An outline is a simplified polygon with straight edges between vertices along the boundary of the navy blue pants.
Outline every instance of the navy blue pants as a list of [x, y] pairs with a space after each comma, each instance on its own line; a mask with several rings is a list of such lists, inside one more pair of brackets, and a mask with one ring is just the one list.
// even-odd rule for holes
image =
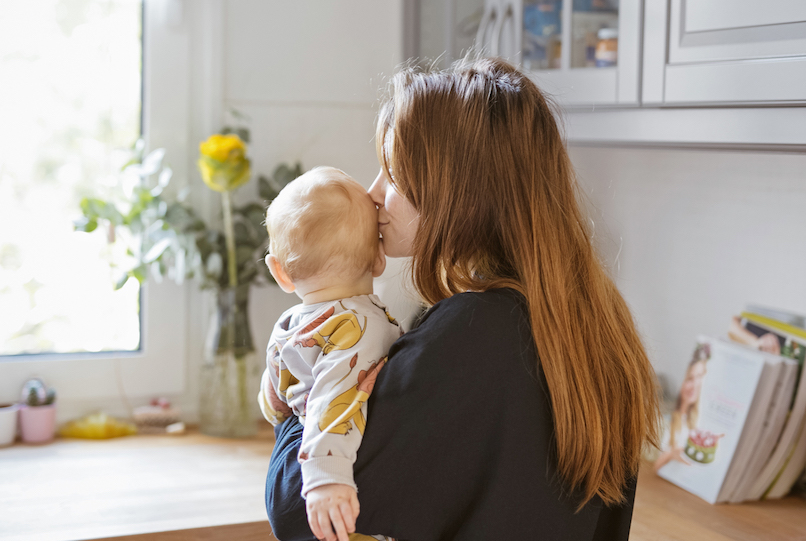
[[[312, 541], [316, 539], [308, 525], [304, 499], [300, 498], [302, 480], [301, 467], [297, 459], [299, 448], [301, 444], [303, 428], [296, 416], [292, 415], [289, 419], [274, 428], [276, 440], [270, 461], [266, 484], [265, 496], [267, 513], [274, 535], [282, 541]], [[299, 536], [299, 532], [307, 532], [307, 535]]]

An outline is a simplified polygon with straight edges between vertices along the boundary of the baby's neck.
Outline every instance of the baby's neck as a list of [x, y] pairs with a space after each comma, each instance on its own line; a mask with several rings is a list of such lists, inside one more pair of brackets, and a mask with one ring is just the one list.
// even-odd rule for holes
[[367, 295], [373, 293], [373, 282], [372, 275], [368, 273], [365, 277], [355, 282], [347, 283], [323, 284], [312, 283], [302, 284], [297, 288], [297, 292], [305, 305], [313, 304], [347, 298], [359, 295]]

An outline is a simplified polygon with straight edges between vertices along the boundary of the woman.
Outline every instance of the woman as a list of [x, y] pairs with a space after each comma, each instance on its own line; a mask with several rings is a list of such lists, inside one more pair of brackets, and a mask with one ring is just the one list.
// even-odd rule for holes
[[669, 425], [668, 433], [664, 438], [665, 446], [663, 451], [656, 460], [654, 464], [655, 473], [673, 460], [690, 466], [690, 462], [684, 457], [684, 450], [690, 431], [696, 429], [699, 416], [699, 405], [702, 383], [707, 371], [706, 364], [710, 357], [710, 345], [701, 343], [695, 350], [687, 369], [685, 378], [682, 384]]
[[[382, 170], [369, 192], [379, 209], [379, 228], [387, 256], [411, 258], [413, 281], [422, 298], [432, 306], [419, 325], [395, 343], [369, 401], [369, 419], [354, 469], [361, 508], [356, 531], [418, 541], [438, 539], [520, 539], [627, 540], [642, 445], [658, 441], [658, 406], [654, 375], [626, 304], [598, 260], [576, 198], [574, 174], [552, 113], [539, 89], [524, 75], [502, 60], [483, 59], [434, 74], [405, 69], [392, 79], [393, 95], [381, 109], [376, 142]], [[299, 493], [299, 468], [291, 435], [302, 428], [292, 420], [279, 426], [268, 479], [285, 478], [267, 485], [267, 507], [275, 534], [281, 540], [312, 539]]]

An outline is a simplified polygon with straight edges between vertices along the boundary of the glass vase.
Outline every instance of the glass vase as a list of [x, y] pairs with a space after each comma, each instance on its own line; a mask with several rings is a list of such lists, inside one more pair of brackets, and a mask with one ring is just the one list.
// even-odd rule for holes
[[241, 438], [254, 436], [257, 431], [257, 398], [260, 382], [260, 372], [250, 330], [248, 311], [249, 284], [217, 290], [216, 308], [212, 314], [207, 336], [201, 373], [200, 402], [200, 432], [218, 437]]

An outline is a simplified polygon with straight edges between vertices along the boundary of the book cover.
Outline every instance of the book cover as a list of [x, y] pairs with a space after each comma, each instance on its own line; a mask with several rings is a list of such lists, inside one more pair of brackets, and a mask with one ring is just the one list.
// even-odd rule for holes
[[716, 503], [744, 430], [747, 418], [757, 394], [766, 364], [766, 354], [716, 338], [700, 336], [693, 354], [662, 444], [662, 451], [654, 466], [659, 475], [711, 503]]

